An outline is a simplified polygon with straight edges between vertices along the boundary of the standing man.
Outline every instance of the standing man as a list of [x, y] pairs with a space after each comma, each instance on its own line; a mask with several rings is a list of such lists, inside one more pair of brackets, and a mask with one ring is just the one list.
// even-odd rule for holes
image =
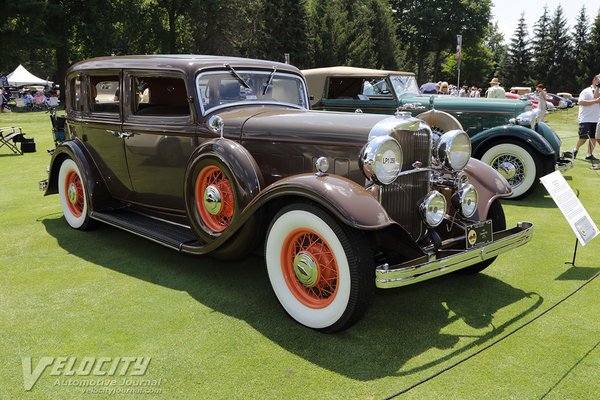
[[498, 78], [494, 77], [490, 82], [490, 87], [487, 92], [487, 98], [505, 98], [505, 90], [501, 87], [499, 86], [499, 82]]
[[544, 123], [544, 119], [547, 112], [547, 107], [546, 90], [544, 89], [544, 85], [540, 83], [540, 84], [536, 85], [536, 90], [539, 100], [538, 105], [539, 121]]
[[596, 143], [595, 134], [600, 116], [600, 96], [598, 88], [600, 85], [600, 74], [593, 76], [592, 85], [584, 90], [580, 93], [578, 102], [579, 108], [578, 118], [579, 126], [579, 139], [573, 152], [573, 157], [576, 158], [579, 149], [589, 138], [588, 153], [585, 159], [589, 161], [597, 161], [598, 159], [592, 155]]

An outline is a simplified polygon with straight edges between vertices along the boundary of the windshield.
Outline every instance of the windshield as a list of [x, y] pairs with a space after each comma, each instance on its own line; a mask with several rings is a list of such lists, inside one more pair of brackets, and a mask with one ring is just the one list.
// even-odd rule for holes
[[417, 84], [416, 78], [413, 76], [402, 76], [394, 75], [390, 77], [391, 83], [397, 96], [400, 97], [406, 94], [415, 95], [419, 95], [419, 88]]
[[203, 114], [219, 108], [234, 104], [258, 103], [279, 104], [308, 109], [308, 100], [304, 83], [300, 77], [290, 74], [274, 71], [261, 71], [235, 70], [231, 69], [227, 71], [209, 72], [201, 74], [197, 77], [197, 87]]

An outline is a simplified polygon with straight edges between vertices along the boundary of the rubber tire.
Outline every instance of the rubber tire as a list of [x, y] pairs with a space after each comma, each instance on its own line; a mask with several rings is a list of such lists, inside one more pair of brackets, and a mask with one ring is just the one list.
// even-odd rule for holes
[[[315, 205], [303, 203], [295, 203], [281, 209], [273, 219], [268, 230], [265, 246], [265, 256], [268, 275], [275, 294], [285, 311], [300, 324], [319, 331], [331, 333], [346, 329], [352, 325], [364, 314], [374, 295], [375, 287], [375, 269], [372, 254], [367, 242], [365, 233], [340, 224], [328, 213]], [[312, 308], [305, 305], [295, 297], [285, 280], [281, 263], [281, 253], [288, 234], [300, 228], [313, 230], [326, 241], [335, 256], [338, 268], [337, 291], [332, 302], [322, 308]]]
[[[501, 231], [506, 229], [506, 223], [505, 216], [502, 205], [498, 199], [495, 199], [492, 203], [488, 212], [488, 219], [492, 219], [493, 232]], [[457, 271], [457, 273], [465, 275], [469, 275], [478, 273], [482, 271], [492, 264], [497, 257], [493, 257]]]
[[[67, 158], [61, 163], [58, 178], [58, 190], [61, 207], [65, 218], [67, 222], [72, 228], [80, 230], [87, 230], [91, 228], [91, 221], [89, 217], [90, 213], [89, 200], [89, 195], [85, 180], [78, 166], [73, 159]], [[71, 210], [69, 206], [70, 199], [69, 201], [66, 189], [66, 180], [69, 173], [75, 173], [79, 176], [83, 191], [83, 209], [80, 215], [75, 215]]]
[[542, 171], [541, 164], [534, 151], [529, 146], [513, 142], [507, 142], [493, 145], [487, 148], [481, 155], [480, 160], [491, 166], [494, 159], [502, 155], [511, 155], [518, 159], [524, 167], [525, 171], [525, 176], [523, 181], [517, 186], [511, 186], [513, 193], [508, 198], [516, 200], [527, 196], [534, 189]]

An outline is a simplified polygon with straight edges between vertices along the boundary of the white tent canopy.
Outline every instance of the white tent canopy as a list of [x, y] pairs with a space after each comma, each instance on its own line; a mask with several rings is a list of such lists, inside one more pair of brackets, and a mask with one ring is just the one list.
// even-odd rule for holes
[[14, 71], [7, 76], [9, 86], [16, 87], [27, 85], [46, 85], [53, 82], [44, 79], [38, 78], [25, 69], [22, 65], [19, 65]]

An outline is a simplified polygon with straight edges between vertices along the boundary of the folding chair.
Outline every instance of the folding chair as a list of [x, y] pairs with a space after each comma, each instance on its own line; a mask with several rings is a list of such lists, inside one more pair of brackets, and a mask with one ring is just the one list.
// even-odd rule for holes
[[22, 142], [24, 138], [24, 135], [21, 128], [13, 127], [5, 127], [0, 129], [0, 148], [4, 146], [8, 147], [13, 153], [23, 155], [23, 152], [17, 147], [16, 143]]

